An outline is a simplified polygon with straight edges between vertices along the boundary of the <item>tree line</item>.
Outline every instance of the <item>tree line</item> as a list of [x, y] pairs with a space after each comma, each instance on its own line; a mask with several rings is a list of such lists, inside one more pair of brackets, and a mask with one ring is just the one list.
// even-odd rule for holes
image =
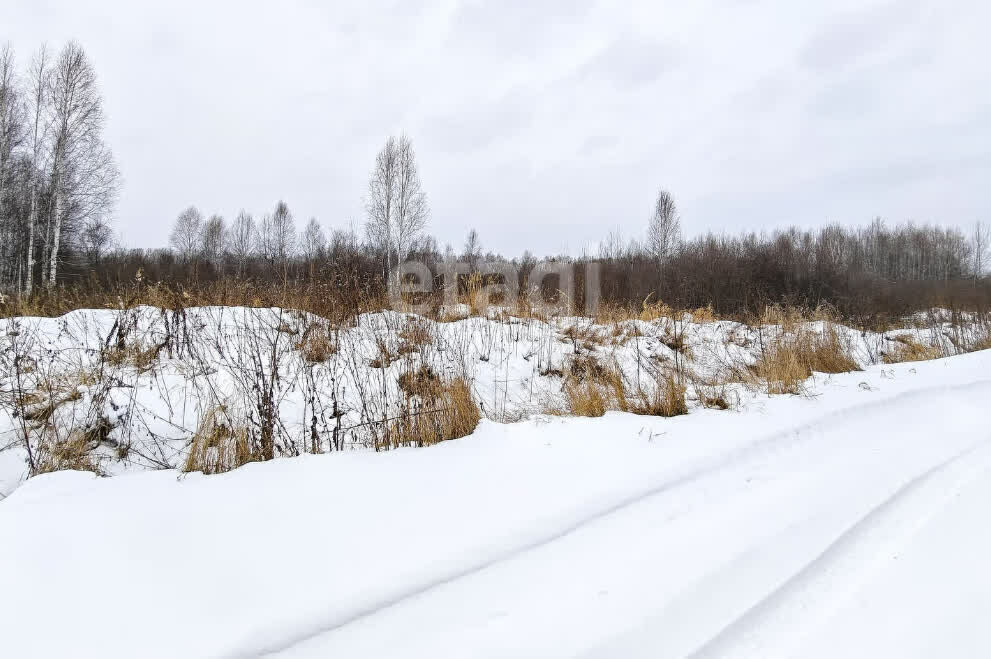
[[103, 140], [105, 114], [94, 68], [79, 43], [69, 42], [55, 55], [42, 46], [33, 56], [25, 69], [21, 70], [9, 45], [0, 46], [0, 290], [32, 294], [37, 284], [50, 289], [59, 280], [65, 261], [101, 252], [109, 244], [112, 234], [109, 221], [117, 195], [119, 175], [110, 149]]

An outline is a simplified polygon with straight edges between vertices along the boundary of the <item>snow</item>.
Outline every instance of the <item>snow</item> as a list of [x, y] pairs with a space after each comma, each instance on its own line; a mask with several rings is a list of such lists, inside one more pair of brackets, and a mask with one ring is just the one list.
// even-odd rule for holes
[[[396, 312], [365, 313], [351, 325], [333, 328], [327, 320], [294, 310], [204, 306], [175, 311], [141, 307], [124, 310], [77, 310], [58, 318], [0, 319], [0, 392], [35, 392], [35, 411], [55, 404], [50, 423], [28, 429], [37, 445], [46, 442], [50, 428], [82, 430], [105, 424], [109, 431], [90, 455], [97, 470], [107, 475], [185, 466], [195, 432], [222, 410], [236, 424], [260, 405], [259, 392], [271, 388], [278, 415], [276, 450], [282, 456], [310, 451], [314, 414], [323, 452], [331, 450], [331, 437], [341, 438], [335, 449], [368, 449], [383, 418], [394, 418], [406, 402], [398, 386], [398, 375], [426, 366], [441, 377], [466, 377], [485, 418], [497, 421], [522, 420], [563, 405], [561, 372], [576, 353], [587, 354], [620, 371], [629, 391], [648, 390], [658, 382], [657, 373], [681, 366], [697, 381], [725, 381], [734, 369], [747, 369], [781, 326], [752, 327], [729, 321], [695, 322], [690, 315], [596, 325], [586, 318], [517, 318], [501, 313], [443, 323]], [[860, 332], [841, 325], [833, 326], [861, 366], [875, 365], [907, 335], [943, 355], [954, 354], [975, 337], [967, 337], [968, 325], [954, 326], [945, 318], [927, 326], [918, 318], [908, 320], [918, 327], [884, 333]], [[21, 422], [11, 414], [12, 406], [0, 400], [0, 498], [22, 484], [28, 472]], [[331, 336], [336, 351], [323, 362], [307, 363], [298, 347], [309, 331]], [[408, 345], [402, 334], [410, 328], [423, 330], [431, 339], [426, 345]], [[747, 408], [755, 397], [731, 385], [727, 392]], [[371, 366], [381, 359], [381, 345], [397, 357], [382, 369]], [[155, 350], [157, 356], [146, 365], [127, 356]], [[17, 383], [11, 356], [22, 354], [22, 382]], [[109, 358], [120, 337], [126, 348], [123, 360]], [[824, 332], [824, 322], [803, 325], [810, 332]], [[684, 355], [671, 348], [672, 337], [685, 345]]]
[[471, 437], [426, 448], [381, 452], [349, 451], [256, 463], [216, 477], [163, 471], [128, 471], [109, 479], [82, 472], [60, 472], [32, 478], [0, 502], [0, 652], [3, 656], [190, 657], [643, 657], [990, 656], [991, 634], [984, 623], [991, 599], [986, 503], [991, 492], [991, 435], [986, 418], [991, 392], [991, 350], [933, 361], [869, 367], [863, 372], [816, 378], [813, 396], [756, 396], [738, 411], [696, 410], [672, 420], [612, 413], [598, 419], [536, 417], [508, 425], [485, 419]]

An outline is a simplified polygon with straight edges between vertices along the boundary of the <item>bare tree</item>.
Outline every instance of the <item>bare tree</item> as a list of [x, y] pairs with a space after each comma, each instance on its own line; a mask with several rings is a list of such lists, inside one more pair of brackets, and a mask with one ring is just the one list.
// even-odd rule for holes
[[218, 214], [214, 214], [208, 218], [202, 227], [200, 236], [202, 255], [207, 259], [216, 264], [220, 261], [225, 251], [225, 242], [226, 236], [225, 223], [223, 217]]
[[607, 234], [606, 239], [599, 244], [599, 258], [616, 260], [621, 259], [630, 252], [629, 246], [625, 244], [620, 228], [616, 227]]
[[35, 262], [35, 242], [38, 213], [38, 192], [39, 173], [44, 167], [41, 161], [49, 126], [47, 105], [49, 98], [47, 91], [49, 84], [48, 53], [44, 44], [37, 52], [32, 61], [29, 74], [30, 81], [31, 147], [28, 175], [29, 196], [28, 235], [25, 292], [30, 295], [33, 289]]
[[272, 266], [282, 266], [284, 273], [290, 259], [294, 255], [296, 244], [296, 229], [294, 219], [285, 202], [280, 200], [277, 204], [273, 213], [264, 217], [259, 230], [259, 244], [262, 255]]
[[371, 244], [383, 253], [386, 277], [390, 277], [392, 271], [391, 260], [394, 251], [399, 264], [403, 262], [426, 224], [429, 214], [429, 209], [419, 175], [414, 151], [410, 140], [405, 134], [397, 138], [391, 136], [377, 156], [369, 184], [369, 192], [366, 202], [366, 234]]
[[323, 230], [316, 218], [311, 218], [308, 223], [304, 231], [302, 243], [305, 258], [309, 261], [315, 260], [323, 253], [326, 248], [327, 241]]
[[197, 255], [200, 244], [201, 233], [203, 221], [202, 214], [195, 206], [190, 206], [179, 214], [175, 222], [170, 238], [170, 243], [174, 250], [178, 253], [182, 260], [187, 262]]
[[395, 209], [396, 247], [398, 263], [403, 263], [425, 227], [429, 216], [429, 209], [418, 170], [414, 148], [408, 137], [404, 134], [398, 139], [397, 177]]
[[113, 239], [113, 231], [105, 217], [95, 216], [87, 219], [82, 234], [82, 243], [88, 262], [92, 266], [97, 266]]
[[981, 221], [975, 222], [974, 232], [972, 237], [973, 267], [973, 272], [975, 281], [979, 280], [984, 274], [985, 268], [991, 256], [991, 226]]
[[255, 249], [256, 241], [256, 230], [254, 218], [242, 209], [238, 214], [228, 232], [226, 243], [230, 253], [237, 263], [238, 267], [238, 276], [243, 275], [245, 264]]
[[395, 189], [397, 185], [398, 155], [397, 139], [389, 137], [385, 145], [376, 156], [375, 163], [369, 182], [368, 196], [366, 200], [366, 218], [365, 230], [369, 243], [383, 254], [385, 275], [388, 280], [391, 272], [391, 252], [393, 247], [395, 216]]
[[661, 261], [668, 258], [681, 239], [681, 228], [680, 219], [672, 194], [662, 189], [658, 193], [648, 229], [647, 248], [653, 257]]
[[47, 247], [47, 284], [52, 287], [55, 283], [63, 227], [69, 219], [83, 220], [108, 211], [115, 198], [118, 174], [109, 150], [102, 141], [103, 115], [102, 99], [97, 88], [95, 72], [83, 50], [76, 42], [70, 42], [63, 49], [53, 69], [50, 88], [53, 135], [51, 173], [53, 208]]
[[468, 234], [464, 246], [464, 251], [462, 257], [473, 271], [477, 269], [478, 262], [481, 255], [482, 249], [478, 233], [475, 229], [471, 229]]
[[23, 110], [22, 101], [19, 95], [14, 68], [14, 55], [9, 45], [0, 46], [0, 230], [2, 238], [2, 270], [0, 270], [0, 283], [10, 279], [17, 259], [15, 250], [14, 227], [8, 212], [7, 200], [8, 192], [8, 183], [12, 175], [12, 165], [14, 150], [19, 144], [22, 137], [23, 125]]

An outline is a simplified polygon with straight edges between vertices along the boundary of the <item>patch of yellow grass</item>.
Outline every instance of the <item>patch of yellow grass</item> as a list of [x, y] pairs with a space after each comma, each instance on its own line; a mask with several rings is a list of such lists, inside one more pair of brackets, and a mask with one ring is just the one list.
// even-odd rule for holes
[[377, 449], [411, 446], [420, 447], [433, 445], [441, 442], [466, 436], [473, 432], [481, 419], [481, 412], [472, 395], [469, 383], [463, 378], [456, 378], [449, 381], [438, 381], [423, 385], [418, 394], [423, 394], [426, 398], [408, 406], [404, 413], [390, 423], [384, 444], [377, 445]]
[[338, 351], [337, 342], [331, 334], [330, 328], [315, 324], [311, 324], [304, 332], [296, 347], [305, 361], [312, 364], [325, 362]]
[[687, 414], [686, 388], [672, 374], [667, 374], [656, 383], [650, 393], [639, 391], [636, 395], [631, 397], [627, 410], [635, 414], [653, 416], [670, 417]]
[[861, 370], [852, 355], [850, 346], [842, 339], [834, 327], [828, 325], [822, 333], [804, 329], [782, 334], [769, 345], [753, 369], [759, 379], [764, 383], [771, 394], [799, 394], [803, 392], [803, 384], [814, 372], [827, 373], [841, 373]]
[[184, 472], [201, 472], [205, 474], [215, 474], [228, 472], [250, 462], [260, 460], [261, 456], [252, 451], [248, 430], [242, 427], [233, 427], [227, 416], [225, 407], [221, 405], [213, 408], [204, 415], [194, 436], [183, 468]]
[[672, 308], [660, 300], [654, 302], [650, 302], [650, 295], [642, 303], [639, 319], [643, 321], [648, 322], [662, 318], [670, 318], [674, 317], [674, 312]]
[[909, 334], [900, 334], [892, 337], [895, 343], [892, 349], [887, 351], [883, 355], [883, 360], [886, 364], [937, 359], [944, 356], [943, 351], [937, 346], [927, 346], [922, 344]]

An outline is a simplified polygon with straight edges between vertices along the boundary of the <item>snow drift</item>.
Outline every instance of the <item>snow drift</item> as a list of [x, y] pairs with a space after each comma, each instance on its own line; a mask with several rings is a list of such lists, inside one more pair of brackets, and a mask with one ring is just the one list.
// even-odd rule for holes
[[215, 477], [161, 470], [99, 479], [90, 473], [62, 472], [32, 478], [0, 504], [0, 651], [6, 656], [234, 657], [259, 655], [377, 657], [988, 656], [991, 636], [981, 618], [991, 602], [986, 502], [991, 491], [991, 436], [985, 414], [991, 395], [991, 351], [934, 361], [870, 367], [863, 372], [820, 378], [815, 397], [757, 397], [741, 411], [700, 410], [672, 420], [612, 413], [598, 419], [537, 418], [507, 425], [485, 420], [471, 437], [425, 449], [315, 455], [255, 464]]

